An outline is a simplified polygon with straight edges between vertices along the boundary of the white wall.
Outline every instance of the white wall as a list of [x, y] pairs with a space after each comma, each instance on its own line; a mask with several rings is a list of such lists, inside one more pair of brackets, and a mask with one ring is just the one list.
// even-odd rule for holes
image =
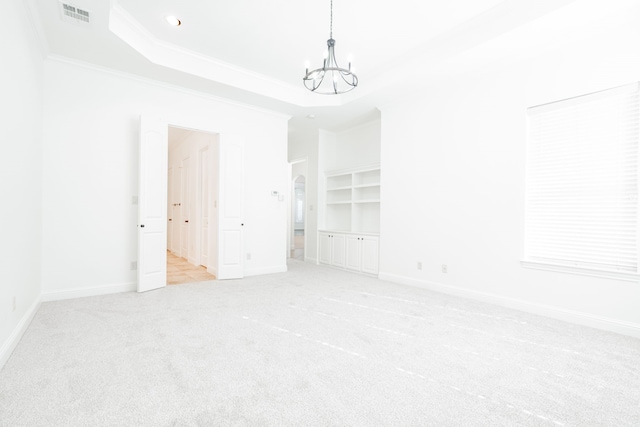
[[253, 256], [245, 264], [245, 275], [251, 275], [286, 270], [285, 250], [287, 206], [270, 195], [272, 190], [283, 192], [288, 188], [288, 169], [286, 161], [287, 117], [172, 88], [149, 81], [55, 59], [45, 61], [45, 80], [43, 242], [43, 293], [49, 299], [132, 289], [137, 272], [130, 270], [130, 262], [137, 259], [136, 205], [132, 204], [132, 196], [137, 195], [138, 143], [140, 113], [154, 114], [177, 126], [243, 136], [245, 144], [245, 249]]
[[374, 120], [337, 133], [335, 134], [334, 147], [329, 148], [331, 154], [326, 159], [325, 172], [362, 167], [380, 163], [381, 143], [380, 120]]
[[[3, 3], [3, 13], [10, 17], [0, 28], [0, 56], [2, 63], [0, 67], [0, 113], [2, 120], [0, 131], [1, 166], [0, 191], [1, 204], [0, 219], [3, 226], [0, 249], [0, 271], [2, 275], [0, 286], [0, 368], [4, 364], [39, 302], [41, 274], [41, 244], [42, 166], [43, 74], [43, 56], [37, 37], [22, 1], [12, 0]], [[14, 297], [16, 302], [15, 311], [13, 305]]]
[[[632, 13], [620, 12], [570, 35], [544, 53], [527, 58], [503, 60], [491, 66], [435, 82], [431, 89], [382, 109], [381, 278], [417, 285], [487, 300], [569, 320], [640, 336], [640, 285], [636, 283], [525, 269], [519, 264], [523, 253], [526, 119], [527, 107], [609, 88], [640, 80], [640, 28], [637, 24], [638, 10], [636, 6]], [[441, 272], [442, 263], [448, 265], [448, 273]], [[423, 270], [417, 270], [417, 262], [423, 262]]]

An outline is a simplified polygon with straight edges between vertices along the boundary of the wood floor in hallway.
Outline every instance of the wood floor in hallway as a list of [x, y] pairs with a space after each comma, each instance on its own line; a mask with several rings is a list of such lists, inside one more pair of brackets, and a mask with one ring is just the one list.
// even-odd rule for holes
[[215, 276], [208, 273], [205, 267], [201, 266], [196, 266], [189, 263], [186, 259], [178, 257], [169, 251], [167, 251], [167, 284], [172, 285], [184, 283], [202, 282], [203, 281], [215, 280]]

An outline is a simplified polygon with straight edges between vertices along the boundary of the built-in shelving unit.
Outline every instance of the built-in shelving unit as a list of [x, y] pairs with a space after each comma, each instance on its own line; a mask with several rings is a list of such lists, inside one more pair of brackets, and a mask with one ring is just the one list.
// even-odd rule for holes
[[326, 230], [333, 231], [378, 234], [380, 225], [380, 169], [378, 165], [370, 167], [347, 171], [341, 171], [326, 174], [325, 225]]
[[317, 263], [377, 276], [379, 272], [381, 186], [380, 148], [381, 144], [380, 119], [336, 133], [322, 130], [318, 131], [317, 231]]

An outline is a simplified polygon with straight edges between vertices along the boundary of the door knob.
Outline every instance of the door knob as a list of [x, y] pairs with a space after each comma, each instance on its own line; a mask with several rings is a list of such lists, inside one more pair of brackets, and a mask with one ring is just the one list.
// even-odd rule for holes
[[141, 224], [140, 227], [143, 228], [146, 226], [143, 224]]

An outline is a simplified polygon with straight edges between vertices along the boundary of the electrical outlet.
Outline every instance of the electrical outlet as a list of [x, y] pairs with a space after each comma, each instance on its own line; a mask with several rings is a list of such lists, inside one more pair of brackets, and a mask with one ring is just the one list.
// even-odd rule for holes
[[17, 307], [17, 305], [16, 298], [15, 296], [13, 297], [12, 310], [15, 311]]
[[448, 266], [446, 264], [442, 264], [442, 273], [448, 273]]
[[250, 261], [251, 259], [251, 253], [247, 253], [246, 256], [246, 260]]
[[417, 268], [418, 270], [422, 270], [422, 262], [417, 262]]
[[130, 270], [137, 270], [137, 261], [131, 261], [130, 264]]

